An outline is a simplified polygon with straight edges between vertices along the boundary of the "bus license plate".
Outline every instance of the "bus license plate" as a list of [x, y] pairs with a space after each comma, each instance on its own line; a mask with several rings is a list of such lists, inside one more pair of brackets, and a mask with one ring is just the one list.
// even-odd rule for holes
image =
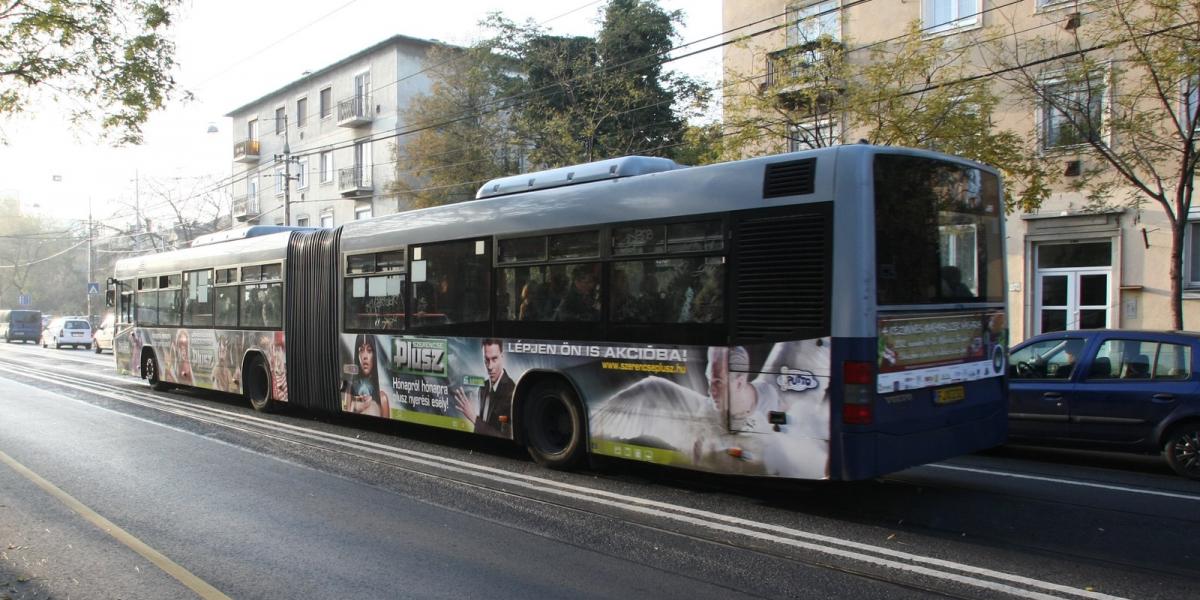
[[940, 405], [949, 404], [961, 401], [965, 398], [965, 390], [964, 386], [953, 386], [951, 387], [936, 389], [935, 402]]

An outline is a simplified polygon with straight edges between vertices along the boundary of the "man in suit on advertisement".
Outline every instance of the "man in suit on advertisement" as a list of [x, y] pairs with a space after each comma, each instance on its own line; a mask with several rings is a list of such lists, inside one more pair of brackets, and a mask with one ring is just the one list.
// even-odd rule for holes
[[496, 339], [484, 339], [482, 345], [484, 362], [488, 377], [487, 384], [480, 389], [478, 411], [473, 403], [460, 388], [455, 388], [456, 406], [466, 420], [473, 422], [475, 432], [497, 437], [511, 438], [510, 416], [515, 384], [505, 370], [503, 349], [501, 341]]

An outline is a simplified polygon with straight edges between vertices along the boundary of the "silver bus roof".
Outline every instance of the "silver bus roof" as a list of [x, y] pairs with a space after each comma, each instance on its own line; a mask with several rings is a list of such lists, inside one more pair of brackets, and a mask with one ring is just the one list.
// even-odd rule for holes
[[481, 186], [476, 195], [476, 199], [488, 198], [529, 191], [646, 174], [685, 168], [672, 160], [664, 158], [637, 156], [629, 156], [494, 179]]

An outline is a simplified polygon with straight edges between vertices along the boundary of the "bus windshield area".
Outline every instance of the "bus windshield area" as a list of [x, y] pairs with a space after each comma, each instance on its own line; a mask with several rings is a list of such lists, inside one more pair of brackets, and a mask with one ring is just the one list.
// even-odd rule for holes
[[963, 164], [921, 157], [882, 154], [876, 157], [874, 166], [877, 296], [879, 305], [1003, 302], [1003, 252], [1001, 234], [1002, 211], [998, 176]]

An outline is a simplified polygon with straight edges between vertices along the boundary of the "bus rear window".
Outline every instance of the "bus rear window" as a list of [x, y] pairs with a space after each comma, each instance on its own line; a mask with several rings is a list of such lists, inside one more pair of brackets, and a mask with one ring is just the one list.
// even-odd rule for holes
[[998, 176], [966, 165], [919, 157], [883, 154], [876, 157], [874, 167], [877, 293], [880, 305], [991, 302], [1003, 302], [1003, 253], [1001, 233], [1002, 212]]

